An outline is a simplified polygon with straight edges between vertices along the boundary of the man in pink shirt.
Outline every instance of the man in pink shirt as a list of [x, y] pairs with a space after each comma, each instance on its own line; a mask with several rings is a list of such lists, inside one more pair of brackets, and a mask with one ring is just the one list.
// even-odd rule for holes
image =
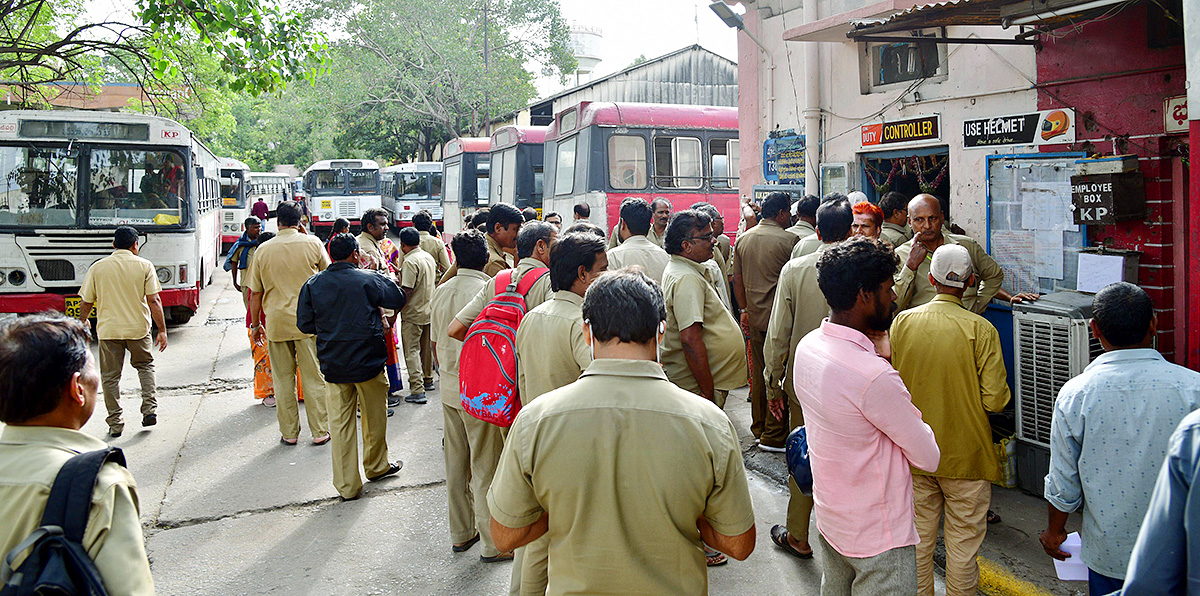
[[819, 285], [832, 311], [820, 328], [809, 333], [797, 346], [793, 376], [796, 394], [804, 410], [814, 483], [814, 511], [820, 536], [817, 546], [821, 554], [823, 596], [859, 594], [914, 594], [917, 589], [915, 546], [919, 541], [913, 518], [913, 496], [910, 466], [929, 471], [936, 470], [941, 456], [932, 429], [924, 423], [897, 371], [878, 354], [867, 333], [888, 330], [895, 312], [892, 276], [900, 263], [890, 248], [878, 240], [859, 236], [828, 248], [817, 263]]

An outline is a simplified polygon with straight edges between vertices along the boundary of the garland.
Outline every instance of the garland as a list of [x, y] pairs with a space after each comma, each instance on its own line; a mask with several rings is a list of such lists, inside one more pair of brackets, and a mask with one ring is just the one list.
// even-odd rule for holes
[[[948, 173], [948, 155], [940, 157], [932, 156], [915, 156], [891, 159], [891, 170], [886, 174], [881, 170], [874, 167], [867, 160], [864, 163], [869, 172], [868, 177], [879, 196], [891, 190], [893, 183], [897, 176], [904, 177], [912, 176], [916, 178], [918, 185], [922, 192], [933, 193], [944, 181]], [[937, 172], [931, 184], [927, 178]], [[929, 164], [928, 168], [924, 167], [926, 158]], [[881, 177], [884, 182], [877, 182]]]

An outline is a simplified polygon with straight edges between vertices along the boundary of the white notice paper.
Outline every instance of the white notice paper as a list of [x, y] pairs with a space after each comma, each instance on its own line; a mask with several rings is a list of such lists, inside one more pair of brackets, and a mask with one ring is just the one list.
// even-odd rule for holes
[[1078, 231], [1078, 227], [1074, 222], [1071, 206], [1071, 190], [1069, 182], [1039, 181], [1022, 181], [1017, 188], [1022, 203], [1021, 212], [1022, 218], [1021, 227], [1027, 230], [1043, 230]]
[[1068, 553], [1072, 556], [1065, 561], [1053, 560], [1058, 578], [1064, 581], [1088, 581], [1088, 566], [1080, 559], [1081, 549], [1081, 539], [1077, 531], [1069, 534], [1064, 542], [1059, 548], [1063, 551]]
[[1120, 256], [1083, 253], [1079, 253], [1078, 266], [1077, 291], [1095, 293], [1110, 284], [1123, 281], [1124, 269], [1124, 258]]
[[1064, 276], [1064, 251], [1063, 232], [1051, 230], [1034, 230], [1034, 251], [1036, 258], [1035, 270], [1037, 277], [1062, 280]]

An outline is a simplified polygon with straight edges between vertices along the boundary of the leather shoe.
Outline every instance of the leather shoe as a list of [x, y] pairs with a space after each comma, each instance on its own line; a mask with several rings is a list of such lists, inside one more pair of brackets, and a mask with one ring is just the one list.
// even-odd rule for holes
[[388, 470], [379, 475], [367, 478], [368, 481], [375, 482], [396, 474], [402, 469], [404, 463], [400, 460], [396, 460], [395, 462], [390, 464]]
[[142, 420], [142, 426], [147, 427], [156, 425], [157, 421], [157, 415], [152, 413], [144, 416]]

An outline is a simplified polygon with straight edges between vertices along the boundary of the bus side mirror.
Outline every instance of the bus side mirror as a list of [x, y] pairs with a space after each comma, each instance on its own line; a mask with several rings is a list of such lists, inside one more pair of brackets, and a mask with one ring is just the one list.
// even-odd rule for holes
[[198, 165], [195, 169], [196, 179], [201, 180], [205, 178], [205, 172], [204, 167]]

